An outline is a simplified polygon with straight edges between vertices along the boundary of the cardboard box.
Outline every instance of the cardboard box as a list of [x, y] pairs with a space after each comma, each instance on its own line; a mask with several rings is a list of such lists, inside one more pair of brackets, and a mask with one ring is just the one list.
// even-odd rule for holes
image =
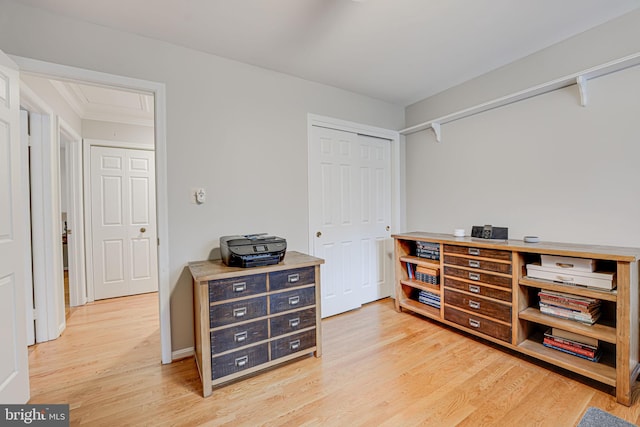
[[595, 272], [595, 260], [591, 259], [569, 257], [550, 255], [541, 255], [541, 266], [543, 267], [560, 268], [570, 270], [588, 272]]
[[606, 290], [611, 290], [616, 287], [615, 278], [615, 273], [609, 272], [588, 272], [558, 267], [545, 267], [538, 264], [527, 264], [527, 277], [548, 280], [567, 284], [584, 286], [594, 288]]

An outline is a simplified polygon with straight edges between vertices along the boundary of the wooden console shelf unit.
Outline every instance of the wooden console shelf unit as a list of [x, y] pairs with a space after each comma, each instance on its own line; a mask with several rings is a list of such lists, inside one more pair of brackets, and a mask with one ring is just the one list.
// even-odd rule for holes
[[324, 260], [290, 250], [281, 263], [263, 267], [242, 268], [225, 266], [220, 260], [201, 261], [188, 263], [193, 280], [195, 339], [196, 361], [205, 397], [211, 395], [213, 387], [312, 353], [317, 357], [321, 356], [320, 266]]
[[[540, 360], [614, 387], [617, 401], [629, 407], [632, 403], [632, 390], [640, 371], [639, 353], [640, 339], [639, 314], [639, 270], [640, 248], [631, 248], [546, 242], [526, 243], [521, 240], [498, 241], [423, 232], [395, 234], [396, 311], [410, 311]], [[526, 264], [540, 263], [541, 255], [554, 255], [594, 260], [600, 269], [614, 274], [614, 290], [602, 290], [527, 277]], [[601, 317], [592, 325], [550, 316], [539, 311], [538, 291], [554, 291], [601, 300]], [[597, 363], [547, 347], [543, 345], [544, 331], [550, 328], [557, 328], [597, 340], [603, 355]], [[438, 281], [434, 284], [417, 280], [414, 273], [420, 266], [437, 272]], [[416, 257], [416, 244], [431, 245], [439, 256], [438, 260]], [[426, 295], [439, 302], [434, 305], [418, 301], [418, 293], [422, 299]]]

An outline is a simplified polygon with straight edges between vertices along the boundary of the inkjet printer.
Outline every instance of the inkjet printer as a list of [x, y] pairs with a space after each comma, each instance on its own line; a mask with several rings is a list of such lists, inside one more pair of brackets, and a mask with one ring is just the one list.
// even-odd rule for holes
[[240, 236], [226, 236], [220, 237], [220, 245], [222, 260], [226, 265], [244, 268], [277, 264], [284, 259], [286, 250], [286, 240], [283, 238], [272, 236], [263, 233]]

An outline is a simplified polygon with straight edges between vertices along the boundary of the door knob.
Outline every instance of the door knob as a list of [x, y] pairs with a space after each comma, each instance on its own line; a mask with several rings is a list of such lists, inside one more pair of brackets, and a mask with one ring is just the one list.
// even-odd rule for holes
[[386, 228], [386, 231], [388, 231], [390, 230], [390, 226], [386, 226], [385, 230]]
[[317, 232], [316, 233], [316, 237], [319, 237], [317, 238], [321, 237], [322, 233], [319, 231]]
[[141, 229], [140, 227], [140, 232], [142, 233], [146, 232], [146, 228], [142, 227]]

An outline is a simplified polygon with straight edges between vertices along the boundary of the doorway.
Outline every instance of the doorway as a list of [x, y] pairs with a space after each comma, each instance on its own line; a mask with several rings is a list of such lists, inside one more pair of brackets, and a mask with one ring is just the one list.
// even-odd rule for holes
[[170, 291], [168, 271], [169, 259], [168, 247], [167, 196], [166, 165], [166, 98], [164, 84], [108, 74], [13, 56], [12, 58], [18, 65], [23, 73], [29, 73], [63, 81], [81, 81], [93, 85], [114, 87], [129, 92], [144, 92], [153, 94], [155, 105], [153, 133], [155, 137], [156, 169], [156, 179], [157, 201], [156, 199], [158, 242], [164, 243], [157, 246], [158, 260], [158, 286], [161, 345], [161, 355], [162, 363], [171, 363], [172, 359], [171, 348], [169, 307]]

